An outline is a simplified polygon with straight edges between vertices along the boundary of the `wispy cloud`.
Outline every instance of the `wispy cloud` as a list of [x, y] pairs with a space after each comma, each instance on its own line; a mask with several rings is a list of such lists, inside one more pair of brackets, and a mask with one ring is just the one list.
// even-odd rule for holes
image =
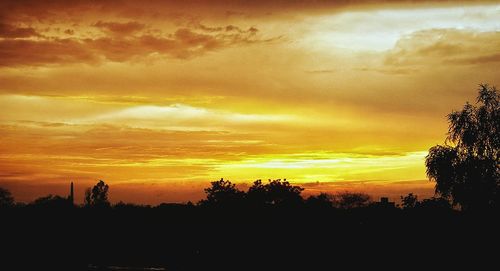
[[95, 116], [83, 121], [86, 123], [106, 123], [110, 124], [117, 123], [121, 125], [129, 125], [132, 127], [138, 127], [149, 128], [153, 127], [169, 129], [202, 130], [233, 130], [234, 126], [242, 128], [246, 125], [264, 123], [287, 123], [298, 119], [299, 118], [289, 115], [245, 114], [241, 113], [195, 107], [181, 104], [175, 104], [168, 106], [151, 106], [153, 105], [131, 107]]
[[433, 29], [413, 33], [401, 39], [393, 50], [387, 55], [386, 64], [394, 67], [417, 66], [424, 68], [430, 64], [453, 65], [480, 65], [500, 61], [500, 53], [497, 51], [500, 46], [500, 31], [480, 32], [476, 32], [469, 30], [445, 29]]

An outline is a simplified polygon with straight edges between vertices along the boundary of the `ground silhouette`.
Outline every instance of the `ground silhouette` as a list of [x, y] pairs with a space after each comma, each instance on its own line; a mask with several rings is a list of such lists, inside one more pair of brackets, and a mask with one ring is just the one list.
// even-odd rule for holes
[[[70, 198], [50, 195], [26, 204], [14, 204], [0, 209], [3, 257], [0, 266], [9, 270], [115, 270], [119, 267], [126, 267], [130, 270], [151, 270], [144, 267], [168, 270], [321, 270], [345, 267], [355, 268], [380, 267], [392, 264], [395, 259], [415, 261], [426, 255], [434, 260], [438, 254], [443, 261], [450, 252], [455, 257], [487, 256], [493, 253], [483, 242], [498, 242], [498, 212], [471, 216], [468, 212], [453, 209], [445, 198], [419, 199], [413, 194], [405, 196], [401, 207], [370, 200], [368, 195], [357, 193], [321, 194], [302, 198], [301, 188], [280, 180], [273, 180], [264, 184], [259, 180], [247, 191], [238, 190], [234, 184], [227, 180], [212, 182], [206, 190], [207, 198], [196, 204], [161, 204], [157, 206], [145, 206], [125, 203], [109, 204], [73, 205]], [[108, 186], [101, 180], [96, 186], [102, 188]], [[464, 245], [464, 242], [472, 242], [473, 246]], [[363, 261], [350, 260], [354, 257]]]

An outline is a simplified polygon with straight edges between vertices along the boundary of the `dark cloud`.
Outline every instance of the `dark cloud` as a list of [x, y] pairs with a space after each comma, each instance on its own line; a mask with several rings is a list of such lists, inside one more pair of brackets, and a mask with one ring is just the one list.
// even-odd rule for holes
[[[95, 39], [89, 38], [82, 39], [74, 38], [59, 39], [55, 38], [42, 38], [34, 40], [5, 39], [0, 41], [0, 66], [30, 66], [75, 63], [97, 64], [104, 59], [117, 62], [122, 62], [137, 58], [144, 58], [154, 54], [176, 58], [189, 58], [226, 47], [257, 42], [267, 42], [272, 40], [257, 37], [257, 29], [252, 27], [246, 31], [234, 26], [229, 30], [225, 27], [213, 27], [206, 31], [197, 29], [179, 28], [173, 34], [156, 36], [148, 34], [143, 34], [129, 37], [113, 35]], [[127, 26], [100, 22], [96, 25], [109, 28], [111, 24], [115, 32], [128, 33], [134, 29], [139, 29], [138, 25], [132, 26], [127, 24]]]
[[[0, 2], [0, 37], [5, 38], [0, 41], [0, 66], [21, 66], [74, 63], [80, 62], [94, 64], [106, 59], [119, 62], [154, 56], [180, 58], [190, 58], [231, 46], [272, 41], [278, 38], [265, 38], [255, 26], [239, 27], [237, 23], [218, 25], [217, 19], [226, 19], [230, 16], [263, 16], [267, 18], [279, 14], [291, 14], [313, 12], [327, 12], [348, 6], [376, 6], [378, 1], [371, 0], [309, 1], [264, 0], [252, 1], [232, 1], [226, 0], [204, 1], [200, 0], [188, 1], [151, 1], [143, 2], [130, 0], [110, 1], [85, 1], [81, 0], [69, 1], [58, 0], [46, 1], [22, 0], [6, 0]], [[57, 38], [49, 31], [56, 24], [65, 24], [60, 32], [66, 35]], [[90, 25], [103, 31], [104, 36], [74, 26], [74, 25]], [[166, 34], [162, 26], [165, 21], [172, 24], [178, 29]], [[386, 62], [396, 62], [406, 57], [397, 53]], [[384, 2], [384, 4], [414, 3], [414, 1], [397, 0]], [[486, 55], [469, 61], [477, 61], [484, 59], [497, 60]], [[210, 21], [212, 25], [202, 24], [201, 20]], [[445, 1], [424, 1], [427, 2], [447, 2]], [[18, 38], [30, 38], [21, 41]]]
[[[120, 62], [153, 56], [158, 57], [189, 58], [234, 45], [270, 41], [259, 37], [257, 27], [241, 28], [235, 25], [221, 25], [211, 26], [200, 23], [194, 14], [198, 10], [219, 5], [215, 2], [210, 4], [202, 1], [183, 3], [176, 1], [150, 1], [146, 4], [133, 1], [38, 1], [22, 0], [20, 1], [1, 1], [0, 6], [0, 39], [0, 62], [0, 66], [30, 66], [53, 65], [72, 63], [80, 63], [97, 64], [104, 60]], [[177, 29], [168, 34], [162, 26], [164, 22], [173, 23]], [[89, 25], [102, 31], [98, 33], [91, 29], [87, 29], [82, 25]], [[110, 18], [90, 22], [88, 18]], [[177, 16], [171, 17], [173, 13], [186, 14], [187, 17]], [[160, 25], [150, 24], [151, 20], [160, 20]], [[54, 31], [59, 32], [64, 36], [54, 36]], [[181, 23], [174, 22], [181, 17]], [[58, 24], [64, 24], [62, 31]]]
[[32, 66], [50, 64], [59, 64], [79, 62], [92, 63], [96, 63], [99, 59], [98, 55], [96, 55], [82, 42], [69, 39], [55, 39], [38, 41], [30, 40], [21, 40], [8, 39], [4, 40], [0, 40], [0, 66]]
[[12, 25], [0, 22], [0, 37], [3, 38], [23, 38], [34, 37], [39, 36], [39, 35], [34, 28], [30, 27], [19, 27]]
[[107, 22], [99, 21], [92, 26], [94, 26], [99, 28], [104, 29], [115, 34], [122, 35], [129, 35], [133, 33], [141, 30], [145, 28], [145, 24], [140, 23], [135, 21], [132, 21], [124, 23], [112, 22]]
[[303, 0], [256, 0], [252, 1], [242, 0], [188, 0], [184, 1], [170, 0], [151, 0], [146, 2], [131, 0], [120, 0], [116, 1], [106, 0], [100, 1], [78, 0], [69, 1], [63, 0], [48, 0], [44, 1], [32, 0], [5, 0], [0, 3], [0, 14], [11, 19], [20, 16], [35, 18], [39, 20], [44, 20], [51, 17], [58, 13], [63, 13], [69, 15], [77, 15], [86, 12], [98, 12], [106, 14], [116, 14], [129, 17], [138, 17], [169, 14], [173, 11], [177, 12], [202, 15], [214, 14], [220, 16], [248, 14], [274, 14], [300, 10], [302, 12], [330, 12], [332, 8], [341, 8], [349, 6], [360, 6], [416, 4], [456, 4], [479, 3], [494, 3], [496, 0], [459, 0], [455, 1], [443, 0], [388, 0], [384, 1], [376, 0], [317, 0], [313, 1]]

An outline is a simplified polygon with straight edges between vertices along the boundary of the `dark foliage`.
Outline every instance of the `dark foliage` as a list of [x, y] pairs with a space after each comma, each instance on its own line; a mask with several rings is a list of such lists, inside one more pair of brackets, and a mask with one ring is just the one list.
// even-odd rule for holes
[[418, 196], [414, 195], [413, 193], [409, 193], [409, 194], [403, 197], [402, 195], [401, 198], [401, 204], [404, 209], [408, 209], [415, 208], [419, 202], [418, 201]]
[[204, 189], [207, 196], [205, 200], [200, 201], [199, 205], [210, 206], [230, 206], [241, 205], [244, 199], [245, 193], [236, 188], [236, 185], [227, 180], [221, 179], [218, 181], [211, 182], [211, 187]]
[[250, 203], [262, 206], [268, 205], [283, 206], [296, 206], [302, 204], [303, 200], [301, 196], [302, 188], [298, 186], [294, 186], [284, 179], [283, 182], [280, 178], [275, 180], [269, 180], [268, 184], [263, 184], [261, 180], [256, 180], [253, 184], [249, 189], [247, 193], [247, 198]]
[[93, 207], [102, 208], [109, 207], [110, 203], [108, 199], [108, 193], [109, 187], [104, 181], [100, 180], [91, 190], [90, 188], [86, 189], [84, 199], [84, 205], [88, 207]]
[[14, 199], [9, 190], [5, 189], [0, 187], [0, 208], [3, 207], [9, 207], [13, 205], [14, 203]]
[[427, 174], [430, 179], [436, 182], [435, 190], [437, 194], [445, 198], [450, 198], [453, 204], [459, 206], [464, 210], [478, 211], [493, 208], [497, 208], [500, 203], [500, 158], [499, 154], [500, 138], [500, 97], [496, 88], [481, 84], [476, 105], [466, 103], [461, 111], [454, 111], [448, 115], [449, 129], [446, 144], [432, 147], [426, 159]]
[[401, 196], [402, 204], [401, 204], [404, 210], [420, 209], [424, 209], [427, 211], [447, 211], [452, 210], [452, 206], [447, 198], [439, 197], [434, 197], [420, 201], [418, 200], [418, 196], [414, 195], [413, 193], [409, 193], [409, 194], [405, 196]]
[[335, 195], [334, 200], [335, 198], [334, 203], [333, 203], [335, 207], [343, 209], [349, 209], [365, 207], [369, 205], [371, 201], [371, 197], [369, 195], [362, 193], [357, 193], [349, 192], [345, 191], [347, 192], [342, 192]]
[[309, 196], [306, 200], [306, 205], [313, 208], [324, 209], [329, 209], [333, 207], [333, 203], [335, 199], [334, 196], [326, 193], [319, 193], [321, 194]]

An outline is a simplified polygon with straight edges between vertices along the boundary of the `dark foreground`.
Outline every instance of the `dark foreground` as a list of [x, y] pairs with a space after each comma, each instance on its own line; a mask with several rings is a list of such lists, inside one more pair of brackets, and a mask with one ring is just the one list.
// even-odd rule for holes
[[455, 266], [472, 262], [474, 270], [481, 270], [480, 265], [495, 263], [489, 270], [496, 270], [500, 251], [498, 213], [494, 212], [478, 215], [460, 213], [452, 210], [403, 210], [395, 208], [378, 208], [370, 207], [350, 210], [297, 208], [267, 208], [248, 210], [213, 209], [182, 205], [165, 205], [154, 208], [123, 207], [114, 209], [70, 208], [56, 210], [40, 208], [16, 208], [1, 210], [1, 257], [0, 270], [121, 270], [188, 270], [312, 270], [357, 269], [368, 267], [372, 270], [393, 266], [403, 269], [409, 268], [430, 269]]

